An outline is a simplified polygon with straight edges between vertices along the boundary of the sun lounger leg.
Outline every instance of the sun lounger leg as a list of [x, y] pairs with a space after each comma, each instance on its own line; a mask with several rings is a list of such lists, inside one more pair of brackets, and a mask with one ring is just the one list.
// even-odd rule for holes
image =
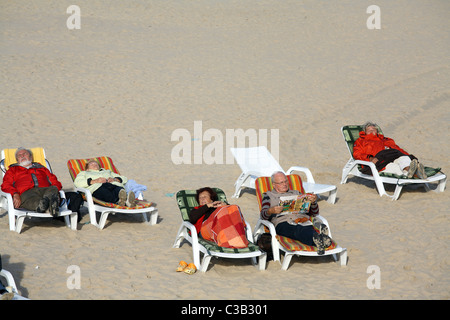
[[150, 219], [150, 225], [155, 225], [157, 222], [158, 214], [158, 210], [156, 209], [154, 210], [150, 212], [149, 211]]
[[399, 198], [401, 191], [403, 187], [403, 185], [397, 185], [393, 196], [392, 195], [392, 200], [397, 200]]
[[445, 178], [441, 180], [440, 180], [438, 185], [435, 191], [440, 192], [444, 192], [446, 184], [446, 178]]
[[264, 253], [258, 257], [258, 261], [259, 261], [258, 265], [259, 271], [262, 271], [266, 269], [267, 254], [265, 253]]
[[327, 201], [332, 204], [334, 204], [336, 200], [337, 190], [337, 188], [333, 189], [335, 190], [330, 191]]
[[17, 233], [21, 233], [21, 231], [25, 217], [27, 216], [25, 215], [20, 215], [22, 216], [18, 216], [16, 221], [15, 224], [15, 230]]
[[77, 215], [79, 215], [75, 212], [71, 212], [73, 213], [64, 216], [64, 219], [67, 226], [68, 227], [72, 230], [77, 230]]
[[288, 268], [291, 260], [293, 256], [293, 254], [287, 253], [285, 253], [282, 264], [282, 268], [281, 269], [286, 271]]
[[13, 211], [8, 210], [8, 215], [9, 221], [10, 231], [16, 231], [16, 217]]
[[342, 252], [340, 253], [339, 254], [339, 258], [341, 266], [346, 266], [347, 264], [347, 249], [344, 248]]
[[149, 224], [151, 225], [155, 225], [157, 221], [158, 213], [157, 209], [155, 209], [153, 210], [148, 212], [144, 212], [142, 213], [144, 222]]
[[176, 237], [175, 241], [173, 245], [173, 248], [179, 248], [182, 240], [189, 237], [188, 229], [182, 224], [180, 227]]
[[[239, 177], [235, 183], [235, 192], [232, 197], [235, 198], [239, 198], [241, 192], [244, 187], [244, 182], [251, 176], [248, 174], [243, 172]], [[247, 182], [246, 186], [248, 184]]]
[[206, 272], [207, 270], [212, 256], [208, 254], [205, 254], [203, 258], [202, 264], [201, 264], [200, 268], [197, 268], [202, 272]]
[[106, 223], [107, 218], [110, 212], [106, 211], [104, 212], [102, 212], [100, 218], [98, 226], [98, 227], [101, 231], [104, 227]]
[[346, 248], [342, 248], [344, 249], [339, 253], [335, 254], [332, 255], [335, 262], [340, 262], [341, 267], [342, 266], [346, 266], [347, 264], [347, 252]]
[[193, 238], [192, 243], [193, 257], [194, 263], [198, 270], [201, 268], [200, 259], [200, 251], [198, 242], [196, 242]]

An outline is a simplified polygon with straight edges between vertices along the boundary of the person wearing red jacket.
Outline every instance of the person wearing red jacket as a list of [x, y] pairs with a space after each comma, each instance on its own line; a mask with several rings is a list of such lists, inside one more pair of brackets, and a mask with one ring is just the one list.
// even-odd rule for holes
[[[399, 175], [404, 175], [411, 179], [416, 174], [419, 178], [424, 179], [427, 177], [422, 164], [418, 162], [417, 158], [406, 151], [397, 145], [394, 140], [378, 133], [378, 126], [374, 123], [368, 122], [363, 125], [363, 130], [359, 134], [360, 137], [355, 141], [353, 148], [353, 156], [355, 160], [360, 160], [373, 162], [375, 164], [378, 171], [382, 171]], [[364, 166], [362, 172], [366, 173], [370, 173], [370, 168]]]
[[32, 153], [30, 150], [23, 148], [18, 148], [15, 155], [18, 163], [10, 165], [4, 176], [1, 190], [12, 195], [14, 208], [22, 208], [35, 211], [41, 213], [49, 211], [55, 217], [59, 212], [59, 202], [60, 204], [59, 192], [62, 188], [61, 184], [53, 173], [44, 166], [39, 163], [33, 162]]

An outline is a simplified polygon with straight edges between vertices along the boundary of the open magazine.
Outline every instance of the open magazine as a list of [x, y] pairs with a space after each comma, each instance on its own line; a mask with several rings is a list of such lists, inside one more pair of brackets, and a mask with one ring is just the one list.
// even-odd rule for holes
[[308, 194], [304, 194], [300, 195], [286, 196], [280, 197], [280, 199], [279, 206], [283, 206], [283, 211], [279, 214], [301, 213], [308, 213], [310, 208], [311, 203], [312, 202], [308, 200], [307, 195]]

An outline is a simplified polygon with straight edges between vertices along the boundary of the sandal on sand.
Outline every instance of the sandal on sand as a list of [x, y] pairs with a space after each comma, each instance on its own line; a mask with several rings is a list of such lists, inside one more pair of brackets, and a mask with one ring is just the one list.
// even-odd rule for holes
[[189, 265], [184, 261], [180, 261], [178, 266], [176, 270], [177, 272], [181, 272], [185, 270], [185, 268]]
[[190, 263], [184, 270], [185, 273], [191, 275], [195, 273], [197, 269], [194, 263]]

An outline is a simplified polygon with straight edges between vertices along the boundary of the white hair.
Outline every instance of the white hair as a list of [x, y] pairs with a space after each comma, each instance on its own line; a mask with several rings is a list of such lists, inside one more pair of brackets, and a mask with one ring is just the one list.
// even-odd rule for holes
[[369, 127], [375, 127], [377, 129], [377, 133], [379, 129], [378, 130], [379, 126], [376, 123], [368, 121], [369, 122], [367, 122], [364, 124], [362, 126], [363, 131], [366, 132], [366, 129]]
[[285, 176], [286, 176], [284, 172], [280, 171], [278, 171], [274, 172], [271, 176], [271, 180], [274, 181], [274, 179], [275, 175], [280, 174], [280, 173], [284, 175]]
[[15, 154], [16, 162], [17, 160], [17, 154], [18, 152], [23, 150], [27, 151], [30, 156], [32, 162], [33, 160], [33, 154], [31, 150], [29, 149], [27, 149], [23, 147], [19, 147], [16, 151]]

